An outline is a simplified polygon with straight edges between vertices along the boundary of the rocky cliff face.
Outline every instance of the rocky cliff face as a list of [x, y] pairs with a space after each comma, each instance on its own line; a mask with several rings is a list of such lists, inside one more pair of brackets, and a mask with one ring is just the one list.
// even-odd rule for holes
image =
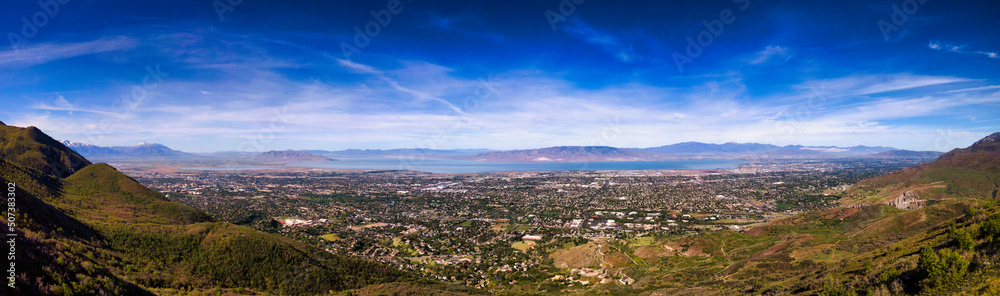
[[884, 204], [888, 204], [900, 209], [907, 210], [919, 209], [925, 206], [925, 201], [919, 198], [919, 195], [913, 190], [908, 190], [902, 194], [890, 200], [883, 202]]

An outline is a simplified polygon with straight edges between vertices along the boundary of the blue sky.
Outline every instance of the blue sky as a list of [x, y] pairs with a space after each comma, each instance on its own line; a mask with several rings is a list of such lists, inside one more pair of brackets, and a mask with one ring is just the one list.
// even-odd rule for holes
[[285, 1], [279, 4], [257, 0], [181, 1], [99, 1], [47, 0], [7, 2], [0, 14], [0, 100], [0, 120], [10, 125], [37, 126], [54, 137], [104, 146], [129, 145], [150, 140], [189, 152], [370, 148], [473, 148], [512, 149], [567, 145], [602, 145], [620, 147], [650, 147], [686, 141], [822, 145], [879, 145], [918, 150], [951, 150], [1000, 130], [1000, 4], [995, 1], [826, 1], [581, 1]]

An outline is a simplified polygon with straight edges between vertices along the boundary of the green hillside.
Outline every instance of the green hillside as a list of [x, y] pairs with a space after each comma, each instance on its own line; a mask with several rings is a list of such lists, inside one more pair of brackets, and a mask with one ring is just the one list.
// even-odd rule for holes
[[19, 267], [15, 290], [4, 288], [10, 295], [131, 295], [223, 292], [242, 294], [270, 293], [282, 295], [320, 294], [405, 279], [407, 275], [393, 267], [364, 260], [340, 256], [282, 237], [231, 224], [214, 222], [201, 211], [182, 204], [171, 202], [106, 164], [92, 164], [34, 128], [0, 127], [0, 181], [16, 183], [17, 232], [23, 243], [17, 246]]
[[45, 134], [35, 127], [22, 128], [13, 126], [7, 126], [0, 121], [0, 158], [33, 169], [62, 178], [70, 175], [76, 171], [91, 164], [87, 160], [71, 149]]
[[907, 191], [914, 190], [922, 199], [935, 200], [954, 198], [983, 198], [996, 199], [1000, 181], [1000, 133], [995, 133], [966, 148], [954, 150], [945, 154], [936, 160], [899, 171], [889, 175], [870, 179], [860, 182], [853, 189], [851, 193], [852, 198], [844, 201], [851, 204], [880, 202], [900, 195]]
[[[1000, 132], [967, 148], [954, 150], [936, 160], [891, 174], [859, 182], [842, 201], [842, 207], [809, 212], [774, 221], [744, 234], [724, 232], [710, 234], [697, 243], [702, 252], [711, 254], [710, 258], [694, 260], [685, 258], [667, 266], [674, 269], [672, 274], [654, 275], [657, 287], [647, 288], [654, 293], [678, 294], [845, 295], [1000, 295], [1000, 203], [996, 198], [1000, 171]], [[913, 192], [926, 206], [905, 210], [885, 203], [906, 192]], [[694, 283], [694, 288], [675, 279], [681, 276]]]
[[[64, 211], [43, 201], [58, 198], [61, 181], [36, 170], [22, 167], [0, 159], [0, 183], [14, 182], [17, 187], [16, 195], [17, 207], [16, 216], [18, 241], [16, 289], [3, 288], [10, 295], [150, 295], [148, 291], [118, 276], [111, 267], [102, 262], [112, 258], [111, 254], [102, 248], [100, 233], [90, 226], [69, 215]], [[6, 218], [8, 213], [5, 207], [4, 214]]]
[[[578, 294], [706, 295], [1000, 295], [1000, 202], [995, 196], [1000, 175], [1000, 134], [994, 134], [968, 148], [951, 151], [937, 160], [884, 176], [863, 180], [852, 188], [839, 207], [807, 212], [760, 225], [746, 232], [718, 231], [697, 235], [610, 239], [596, 259], [619, 267], [636, 281], [630, 285], [603, 285], [565, 291]], [[901, 209], [887, 203], [907, 192], [923, 203], [912, 203], [912, 208]]]

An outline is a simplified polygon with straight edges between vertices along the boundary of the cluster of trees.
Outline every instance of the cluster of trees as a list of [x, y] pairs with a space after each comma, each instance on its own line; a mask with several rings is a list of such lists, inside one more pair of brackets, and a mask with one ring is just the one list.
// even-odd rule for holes
[[[3, 286], [1, 295], [143, 295], [148, 294], [141, 288], [121, 279], [99, 263], [109, 261], [109, 257], [96, 252], [99, 243], [95, 242], [96, 232], [74, 218], [44, 201], [57, 199], [62, 181], [34, 169], [0, 159], [0, 184], [15, 183], [15, 193], [16, 211], [8, 213], [8, 207], [2, 207], [2, 216], [15, 215], [15, 251], [16, 277], [13, 290]], [[3, 266], [8, 267], [7, 252], [4, 252]]]
[[101, 231], [107, 236], [111, 249], [122, 254], [125, 260], [119, 269], [130, 278], [134, 279], [143, 286], [160, 288], [187, 289], [218, 286], [224, 288], [244, 287], [260, 291], [269, 291], [285, 295], [306, 294], [322, 291], [357, 288], [372, 284], [400, 280], [406, 277], [404, 273], [390, 266], [361, 259], [334, 255], [284, 238], [258, 232], [242, 226], [207, 222], [178, 227], [146, 225], [130, 225], [110, 226]]
[[960, 251], [953, 250], [949, 248], [943, 248], [936, 251], [932, 248], [923, 246], [918, 263], [918, 271], [924, 278], [924, 285], [931, 289], [951, 286], [960, 283], [968, 273], [969, 261], [964, 258]]
[[361, 259], [334, 255], [315, 247], [245, 227], [216, 222], [196, 208], [173, 202], [105, 164], [92, 164], [75, 152], [33, 127], [20, 128], [0, 124], [0, 181], [15, 183], [16, 210], [7, 213], [9, 207], [3, 207], [3, 216], [13, 215], [16, 220], [16, 270], [15, 289], [1, 288], [0, 295], [152, 295], [147, 288], [170, 294], [170, 290], [186, 292], [225, 288], [240, 291], [246, 289], [281, 295], [322, 294], [386, 282], [411, 280], [408, 274], [386, 265]]
[[[994, 214], [984, 221], [971, 223], [964, 227], [958, 227], [954, 222], [949, 228], [947, 235], [951, 242], [951, 246], [942, 248], [936, 250], [926, 246], [921, 249], [916, 272], [921, 278], [922, 288], [927, 291], [932, 291], [952, 289], [964, 283], [970, 275], [977, 271], [982, 271], [984, 263], [978, 261], [985, 257], [986, 253], [995, 253], [996, 244], [1000, 242], [1000, 214]], [[971, 209], [965, 212], [967, 217], [980, 216], [977, 210]], [[977, 246], [977, 238], [982, 239], [983, 243]]]
[[[390, 266], [362, 259], [335, 255], [301, 243], [241, 226], [212, 222], [185, 224], [178, 217], [191, 217], [190, 209], [146, 194], [147, 188], [129, 186], [131, 179], [112, 169], [87, 168], [65, 181], [0, 159], [0, 181], [17, 183], [19, 253], [18, 264], [17, 292], [38, 295], [152, 295], [144, 289], [170, 289], [178, 291], [191, 291], [214, 288], [242, 288], [285, 295], [314, 294], [363, 287], [371, 284], [410, 280], [408, 274]], [[126, 219], [115, 219], [122, 214]], [[196, 217], [200, 212], [193, 210]]]

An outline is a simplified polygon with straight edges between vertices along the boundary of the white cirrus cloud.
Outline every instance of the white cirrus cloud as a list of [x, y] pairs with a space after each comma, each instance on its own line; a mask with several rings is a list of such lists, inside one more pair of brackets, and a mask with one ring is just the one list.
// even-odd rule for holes
[[127, 49], [135, 47], [138, 43], [134, 38], [119, 36], [117, 37], [107, 37], [85, 42], [67, 43], [58, 44], [54, 43], [45, 43], [33, 44], [17, 49], [12, 49], [5, 51], [0, 51], [0, 67], [27, 67], [62, 59], [105, 52]]

